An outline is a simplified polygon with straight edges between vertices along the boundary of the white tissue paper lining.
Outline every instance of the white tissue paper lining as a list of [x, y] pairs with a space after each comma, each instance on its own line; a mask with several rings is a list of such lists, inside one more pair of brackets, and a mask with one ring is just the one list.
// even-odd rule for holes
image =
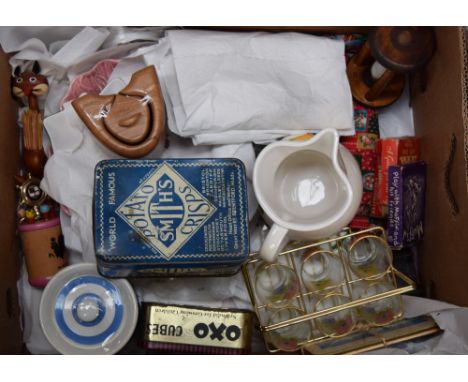
[[414, 136], [415, 134], [412, 110], [410, 103], [409, 86], [407, 82], [402, 95], [394, 104], [378, 110], [378, 117], [380, 138], [391, 138], [409, 136]]
[[344, 44], [341, 40], [296, 33], [240, 33], [201, 31], [167, 31], [173, 59], [161, 67], [174, 111], [174, 120], [169, 120], [169, 128], [175, 133], [184, 137], [192, 137], [194, 144], [215, 144], [253, 142], [264, 143], [289, 135], [321, 130], [328, 127], [334, 128], [344, 135], [354, 135], [352, 96], [347, 79], [344, 52]]

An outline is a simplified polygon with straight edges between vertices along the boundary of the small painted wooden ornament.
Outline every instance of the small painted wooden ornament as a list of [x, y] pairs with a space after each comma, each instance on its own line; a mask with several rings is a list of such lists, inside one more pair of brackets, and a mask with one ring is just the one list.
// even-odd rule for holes
[[16, 69], [11, 81], [12, 85], [12, 92], [15, 97], [19, 98], [22, 102], [27, 101], [27, 107], [24, 111], [22, 116], [23, 132], [23, 158], [26, 169], [35, 176], [42, 177], [44, 165], [47, 159], [43, 149], [42, 138], [42, 116], [39, 107], [38, 97], [45, 95], [49, 89], [47, 78], [39, 73], [40, 68], [36, 61], [33, 67], [32, 71], [20, 72], [19, 68]]

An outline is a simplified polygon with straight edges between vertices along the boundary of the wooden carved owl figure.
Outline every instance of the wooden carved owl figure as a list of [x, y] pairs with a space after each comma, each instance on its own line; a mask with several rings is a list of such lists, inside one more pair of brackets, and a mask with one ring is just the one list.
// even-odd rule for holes
[[15, 96], [19, 98], [23, 98], [24, 97], [28, 98], [29, 103], [31, 103], [31, 99], [42, 95], [46, 94], [49, 88], [47, 78], [39, 73], [39, 67], [36, 61], [33, 67], [33, 71], [27, 71], [19, 74], [20, 67], [16, 68], [14, 76], [12, 78], [12, 91]]

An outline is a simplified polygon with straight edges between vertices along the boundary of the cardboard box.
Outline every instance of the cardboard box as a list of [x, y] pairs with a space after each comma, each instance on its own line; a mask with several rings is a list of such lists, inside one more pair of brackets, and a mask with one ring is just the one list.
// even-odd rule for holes
[[[466, 31], [464, 27], [435, 27], [437, 49], [426, 69], [426, 91], [422, 91], [416, 82], [412, 87], [411, 98], [416, 134], [421, 140], [421, 159], [427, 163], [427, 175], [425, 235], [420, 247], [420, 259], [421, 279], [428, 297], [468, 307], [468, 279], [465, 274], [468, 267], [468, 237], [467, 233], [468, 219], [468, 149], [468, 55]], [[10, 70], [7, 56], [0, 52], [0, 181], [1, 186], [0, 205], [2, 220], [0, 227], [0, 242], [2, 246], [0, 253], [0, 353], [21, 353], [23, 348], [20, 326], [20, 311], [18, 305], [16, 282], [18, 278], [20, 262], [16, 235], [15, 216], [16, 193], [13, 176], [18, 173], [20, 161], [18, 146], [19, 132], [16, 126], [16, 106], [10, 94]], [[308, 31], [315, 32], [321, 28], [301, 28], [302, 32]], [[354, 33], [357, 28], [349, 28]], [[346, 31], [341, 27], [339, 32]], [[333, 31], [328, 27], [327, 32]]]

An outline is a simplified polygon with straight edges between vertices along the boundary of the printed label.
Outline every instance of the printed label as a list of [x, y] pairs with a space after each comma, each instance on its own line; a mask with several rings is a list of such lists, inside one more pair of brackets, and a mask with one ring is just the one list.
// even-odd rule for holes
[[243, 260], [249, 255], [248, 215], [246, 182], [244, 166], [239, 160], [230, 158], [220, 159], [195, 159], [131, 160], [105, 160], [96, 165], [95, 178], [94, 225], [96, 255], [101, 274], [111, 277], [143, 276], [147, 272], [168, 276], [186, 270], [188, 274], [231, 274], [238, 270]]
[[158, 342], [210, 346], [241, 349], [250, 347], [252, 318], [252, 313], [248, 312], [211, 310], [178, 306], [169, 306], [149, 305], [146, 311], [145, 340], [151, 342]]
[[167, 163], [163, 163], [118, 207], [117, 212], [122, 219], [128, 224], [150, 245], [161, 253], [165, 258], [170, 259], [204, 224], [217, 209], [204, 197], [185, 179]]

